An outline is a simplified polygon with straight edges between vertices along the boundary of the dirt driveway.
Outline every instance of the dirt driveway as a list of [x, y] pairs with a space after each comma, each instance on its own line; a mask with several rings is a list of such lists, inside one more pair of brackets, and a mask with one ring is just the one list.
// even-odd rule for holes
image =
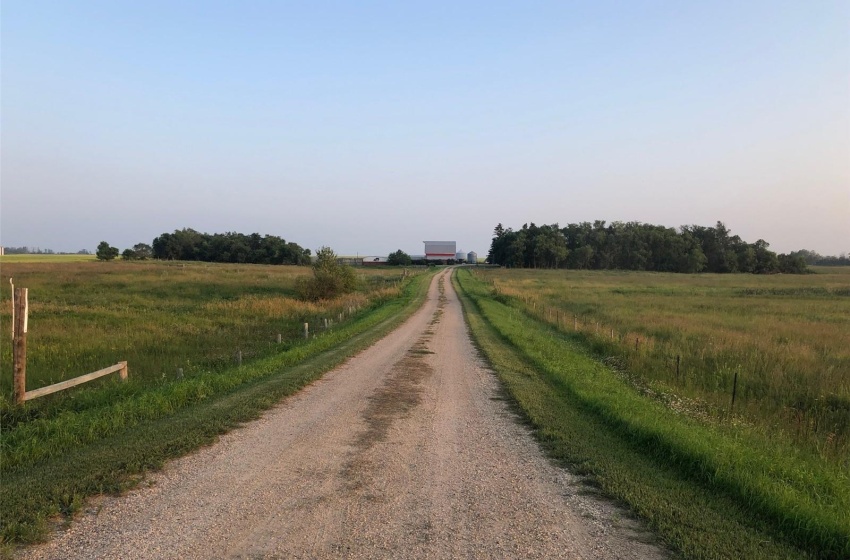
[[218, 443], [172, 463], [128, 496], [96, 500], [71, 526], [47, 543], [22, 551], [20, 558], [157, 558], [611, 558], [659, 558], [665, 555], [637, 525], [611, 504], [593, 497], [572, 475], [550, 464], [501, 399], [497, 380], [477, 356], [466, 330], [459, 303], [445, 270], [432, 282], [427, 303], [399, 329], [248, 425], [223, 436]]

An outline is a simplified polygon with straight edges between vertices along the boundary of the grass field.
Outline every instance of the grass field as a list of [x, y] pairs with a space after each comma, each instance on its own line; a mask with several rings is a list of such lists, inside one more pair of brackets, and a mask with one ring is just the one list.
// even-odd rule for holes
[[[128, 358], [130, 382], [106, 379], [14, 407], [5, 388], [0, 420], [3, 436], [0, 442], [0, 542], [17, 543], [43, 539], [51, 516], [73, 514], [90, 494], [119, 491], [135, 483], [136, 475], [203, 444], [290, 394], [386, 333], [419, 306], [431, 275], [424, 272], [401, 279], [399, 269], [361, 271], [359, 292], [317, 305], [292, 298], [295, 279], [309, 272], [307, 268], [191, 263], [35, 263], [3, 267], [3, 282], [13, 275], [16, 285], [30, 288], [31, 314], [28, 351], [32, 386], [85, 372]], [[318, 322], [331, 317], [335, 323], [305, 341], [300, 328], [304, 321]], [[8, 353], [3, 356], [4, 387], [9, 387]], [[244, 351], [241, 367], [232, 361], [236, 345]], [[283, 344], [276, 344], [276, 333], [284, 333]], [[8, 287], [3, 302], [8, 319]], [[175, 375], [177, 366], [183, 367], [183, 378]]]
[[[845, 269], [837, 268], [810, 275], [691, 275], [586, 271], [515, 271], [489, 270], [480, 274], [501, 295], [521, 303], [525, 310], [565, 331], [579, 333], [586, 344], [629, 377], [636, 386], [683, 413], [712, 422], [741, 422], [755, 425], [771, 437], [787, 440], [850, 469], [850, 277]], [[736, 375], [735, 410], [729, 410]]]
[[[772, 277], [488, 270], [458, 274], [473, 334], [521, 409], [535, 427], [539, 438], [555, 457], [587, 475], [606, 492], [624, 501], [687, 558], [843, 558], [850, 555], [850, 474], [847, 466], [845, 415], [819, 403], [843, 402], [847, 388], [846, 349], [841, 339], [848, 334], [844, 275]], [[769, 390], [746, 391], [730, 412], [730, 384], [717, 382], [717, 354], [748, 364], [783, 362], [794, 374], [771, 382], [766, 367], [758, 379], [769, 384]], [[811, 402], [808, 415], [821, 423], [801, 429], [794, 417], [776, 413], [782, 402]], [[795, 359], [786, 348], [788, 344], [825, 346], [821, 361]], [[697, 353], [704, 363], [692, 359], [677, 378], [669, 357], [689, 351]], [[768, 354], [761, 362], [751, 359], [756, 352]], [[814, 391], [810, 385], [826, 391], [833, 401]], [[798, 333], [791, 341], [779, 339]]]
[[[239, 350], [246, 361], [276, 350], [277, 335], [281, 333], [284, 345], [301, 341], [305, 321], [316, 334], [323, 330], [325, 318], [337, 324], [341, 315], [350, 316], [352, 310], [365, 308], [398, 295], [399, 270], [361, 270], [362, 291], [322, 304], [303, 302], [295, 297], [295, 279], [310, 274], [308, 267], [149, 262], [25, 262], [4, 264], [0, 273], [0, 321], [7, 326], [11, 314], [9, 280], [12, 276], [16, 286], [29, 288], [30, 311], [28, 341], [27, 386], [30, 390], [99, 369], [121, 361], [128, 361], [132, 380], [151, 383], [174, 376], [180, 367], [186, 377], [231, 366]], [[0, 361], [11, 364], [11, 339], [0, 336]], [[0, 382], [3, 403], [7, 403], [11, 393], [11, 378], [5, 374]]]

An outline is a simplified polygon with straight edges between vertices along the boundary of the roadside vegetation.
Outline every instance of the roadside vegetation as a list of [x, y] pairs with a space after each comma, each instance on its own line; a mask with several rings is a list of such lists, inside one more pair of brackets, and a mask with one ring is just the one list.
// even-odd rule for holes
[[[847, 413], [840, 410], [848, 395], [847, 347], [848, 317], [847, 276], [758, 277], [661, 275], [644, 273], [464, 270], [456, 274], [473, 334], [546, 449], [611, 495], [625, 502], [670, 544], [688, 558], [850, 558], [850, 481], [846, 435]], [[677, 378], [670, 356], [691, 356]], [[737, 369], [740, 375], [735, 407], [731, 407], [732, 376]], [[781, 409], [808, 404], [804, 415]]]
[[[0, 405], [2, 436], [0, 443], [0, 538], [7, 543], [32, 542], [44, 538], [53, 516], [72, 515], [91, 494], [119, 491], [135, 483], [138, 475], [211, 440], [240, 422], [253, 418], [284, 396], [295, 391], [389, 331], [419, 306], [431, 274], [408, 275], [404, 280], [396, 271], [379, 270], [357, 271], [357, 290], [334, 299], [306, 302], [297, 298], [297, 279], [309, 275], [309, 268], [187, 263], [94, 263], [38, 264], [3, 266], [3, 284], [14, 276], [16, 285], [30, 288], [31, 309], [28, 354], [27, 387], [31, 389], [85, 373], [122, 360], [129, 361], [130, 379], [125, 383], [109, 378], [17, 406], [11, 404], [9, 337], [2, 337], [3, 384]], [[3, 290], [3, 324], [8, 324], [8, 289]], [[303, 337], [303, 322], [311, 323], [311, 338]], [[243, 360], [240, 366], [234, 358], [238, 348]]]

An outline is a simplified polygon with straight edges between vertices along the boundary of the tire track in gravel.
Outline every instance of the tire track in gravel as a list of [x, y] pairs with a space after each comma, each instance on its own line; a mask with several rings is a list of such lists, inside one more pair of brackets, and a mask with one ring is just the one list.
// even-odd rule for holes
[[222, 437], [218, 443], [172, 463], [149, 477], [148, 484], [122, 497], [95, 499], [69, 529], [57, 533], [50, 542], [20, 551], [21, 559], [74, 558], [559, 558], [661, 558], [667, 556], [638, 525], [614, 505], [591, 496], [577, 478], [551, 464], [503, 402], [497, 380], [476, 355], [464, 323], [459, 302], [449, 281], [450, 269], [434, 278], [425, 305], [393, 333], [249, 424]]

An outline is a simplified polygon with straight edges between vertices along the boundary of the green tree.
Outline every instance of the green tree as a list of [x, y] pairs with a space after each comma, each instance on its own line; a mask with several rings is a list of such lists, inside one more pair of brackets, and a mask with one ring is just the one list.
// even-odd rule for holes
[[132, 249], [134, 253], [134, 258], [141, 260], [151, 259], [153, 255], [151, 246], [147, 244], [143, 243], [139, 243], [134, 245]]
[[389, 254], [387, 261], [388, 265], [396, 265], [407, 266], [411, 265], [412, 261], [410, 256], [406, 253], [400, 249], [395, 252]]
[[779, 262], [776, 254], [768, 249], [769, 245], [766, 241], [759, 239], [753, 245], [755, 252], [755, 263], [754, 272], [760, 274], [765, 274], [774, 273], [779, 271]]
[[526, 251], [527, 241], [527, 228], [513, 233], [509, 238], [510, 240], [510, 244], [507, 249], [506, 260], [503, 264], [505, 264], [509, 267], [518, 268], [522, 268], [525, 264], [524, 255]]
[[545, 225], [538, 228], [538, 233], [536, 237], [533, 241], [534, 267], [553, 268], [558, 268], [567, 258], [569, 251], [568, 251], [565, 238], [557, 224], [551, 226]]
[[121, 256], [122, 260], [136, 260], [136, 252], [131, 249], [125, 249], [121, 254]]
[[794, 274], [804, 274], [808, 272], [808, 270], [805, 259], [802, 255], [786, 254], [778, 254], [778, 263], [780, 272]]
[[574, 258], [573, 263], [574, 268], [583, 269], [591, 269], [594, 250], [590, 245], [584, 245], [574, 250], [573, 253]]
[[115, 259], [119, 254], [119, 250], [115, 247], [110, 246], [106, 241], [101, 241], [97, 248], [96, 255], [97, 259], [103, 261], [107, 261]]
[[343, 294], [356, 290], [357, 280], [353, 270], [350, 266], [340, 264], [336, 255], [330, 247], [321, 247], [316, 254], [316, 258], [312, 266], [313, 272], [313, 278], [303, 279], [298, 283], [298, 289], [303, 299], [312, 300], [331, 299]]

